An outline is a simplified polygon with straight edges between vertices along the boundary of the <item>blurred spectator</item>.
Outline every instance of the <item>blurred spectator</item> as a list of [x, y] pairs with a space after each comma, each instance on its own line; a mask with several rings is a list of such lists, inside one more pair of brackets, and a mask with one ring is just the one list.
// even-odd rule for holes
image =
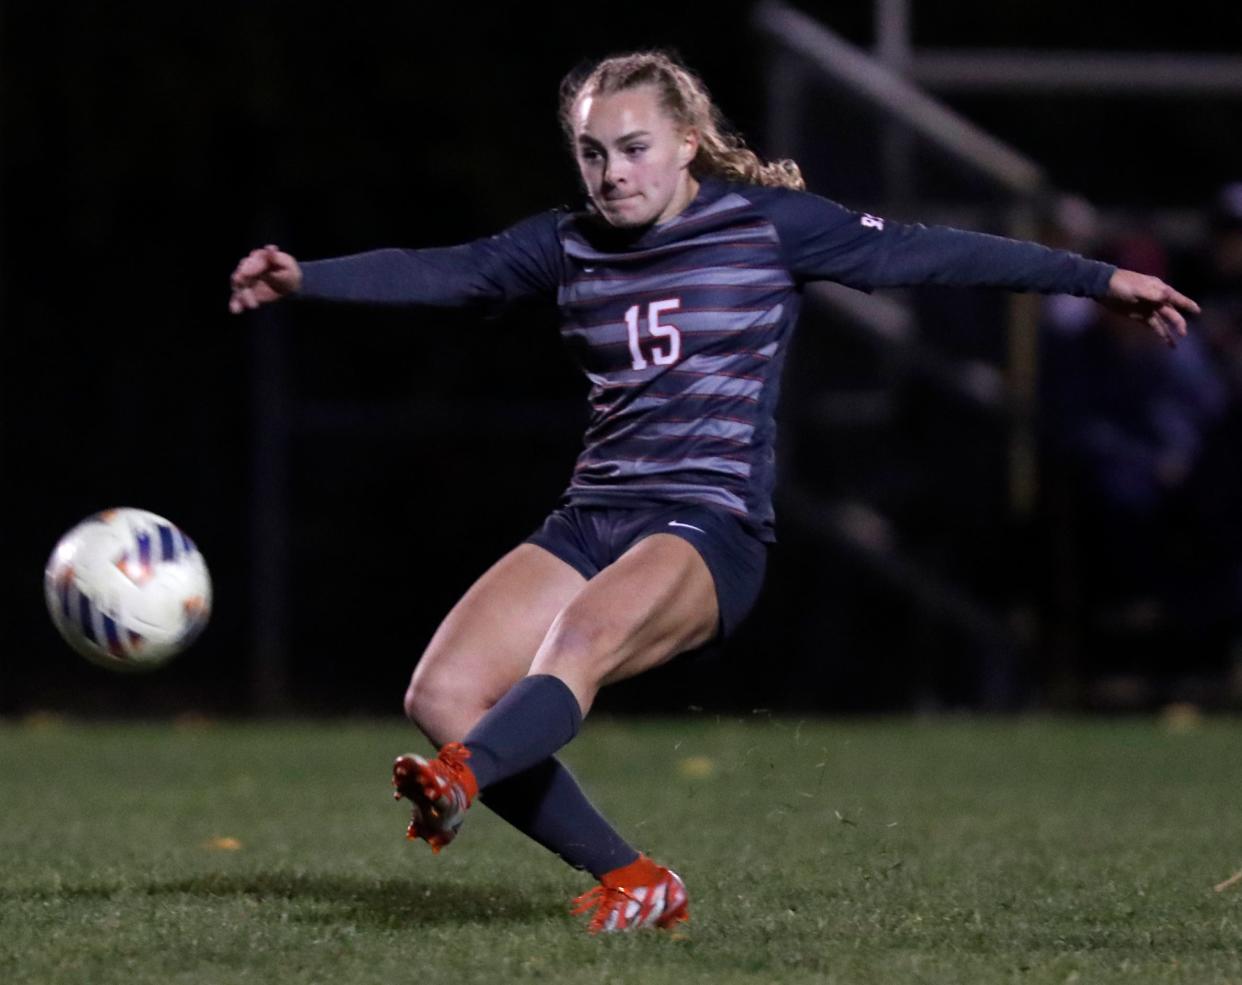
[[[1132, 322], [1081, 298], [1051, 298], [1045, 310], [1042, 386], [1043, 424], [1051, 471], [1068, 489], [1086, 606], [1127, 606], [1149, 624], [1162, 620], [1233, 622], [1238, 609], [1242, 546], [1218, 526], [1238, 527], [1211, 500], [1219, 500], [1220, 489], [1239, 486], [1221, 478], [1231, 456], [1224, 455], [1241, 402], [1220, 350], [1199, 324], [1171, 351]], [[1129, 234], [1100, 253], [1102, 259], [1165, 278], [1168, 255], [1160, 242], [1147, 234]]]
[[1206, 257], [1204, 282], [1199, 299], [1204, 313], [1199, 320], [1200, 330], [1215, 352], [1236, 392], [1242, 393], [1242, 181], [1226, 184], [1218, 193], [1210, 211], [1209, 246]]
[[[1229, 389], [1200, 332], [1193, 332], [1172, 351], [1132, 322], [1084, 299], [1056, 298], [1048, 305], [1044, 405], [1055, 445], [1080, 467], [1091, 491], [1109, 511], [1134, 522], [1149, 519], [1188, 478], [1200, 457], [1208, 434], [1224, 416], [1230, 400]], [[1111, 250], [1114, 263], [1163, 278], [1167, 276], [1165, 254], [1159, 242], [1147, 235], [1131, 235]]]
[[1197, 336], [1203, 340], [1228, 391], [1228, 404], [1220, 423], [1212, 430], [1184, 502], [1185, 512], [1201, 535], [1204, 562], [1221, 573], [1204, 591], [1208, 599], [1227, 596], [1235, 609], [1242, 609], [1242, 523], [1238, 519], [1238, 505], [1242, 500], [1242, 374], [1242, 180], [1222, 186], [1211, 206], [1205, 282], [1199, 296], [1203, 311], [1195, 324]]

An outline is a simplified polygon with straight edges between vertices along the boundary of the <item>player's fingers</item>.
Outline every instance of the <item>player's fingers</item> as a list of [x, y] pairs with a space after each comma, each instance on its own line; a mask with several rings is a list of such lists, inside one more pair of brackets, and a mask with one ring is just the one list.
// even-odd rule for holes
[[1194, 315], [1201, 314], [1201, 309], [1197, 302], [1170, 287], [1169, 292], [1168, 302], [1181, 311]]
[[1164, 322], [1157, 310], [1147, 310], [1137, 315], [1138, 319], [1145, 323], [1153, 332], [1163, 340], [1167, 341]]
[[1166, 283], [1157, 278], [1149, 278], [1145, 286], [1151, 290], [1143, 292], [1142, 296], [1146, 299], [1166, 305], [1171, 305], [1189, 314], [1196, 315], [1200, 313], [1199, 305], [1193, 300]]
[[297, 265], [295, 259], [274, 244], [269, 244], [265, 249], [265, 254], [268, 264], [268, 269], [286, 272]]
[[259, 308], [259, 303], [252, 288], [248, 287], [242, 290], [241, 295], [242, 301], [248, 309], [253, 310]]
[[1134, 284], [1134, 295], [1137, 302], [1162, 303], [1167, 300], [1171, 288], [1157, 277], [1144, 275]]
[[239, 272], [245, 277], [252, 278], [257, 277], [270, 268], [273, 260], [265, 249], [254, 249], [241, 262], [238, 266]]
[[1183, 337], [1187, 335], [1187, 327], [1185, 318], [1177, 308], [1170, 304], [1162, 306], [1159, 313], [1169, 327], [1172, 332], [1179, 336]]
[[1152, 313], [1149, 323], [1161, 340], [1172, 349], [1176, 344], [1176, 339], [1170, 326], [1158, 311]]
[[255, 265], [252, 258], [248, 256], [240, 261], [235, 269], [232, 278], [232, 282], [236, 285], [240, 285], [252, 279], [255, 274]]
[[229, 302], [229, 310], [235, 314], [239, 314], [254, 307], [254, 305], [248, 303], [247, 294], [253, 292], [247, 287], [243, 286], [232, 290]]

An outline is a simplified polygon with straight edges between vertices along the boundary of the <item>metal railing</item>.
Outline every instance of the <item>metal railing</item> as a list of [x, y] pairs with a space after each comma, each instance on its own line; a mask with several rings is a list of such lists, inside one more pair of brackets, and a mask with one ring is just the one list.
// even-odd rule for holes
[[[1055, 192], [1040, 166], [945, 106], [895, 70], [806, 15], [777, 0], [766, 0], [755, 9], [752, 23], [768, 48], [766, 149], [771, 155], [799, 158], [810, 96], [834, 98], [869, 111], [887, 138], [881, 141], [883, 172], [889, 189], [910, 177], [911, 140], [918, 140], [1001, 199], [1004, 233], [1019, 239], [1034, 239], [1039, 219], [1055, 200]], [[950, 355], [923, 340], [912, 309], [891, 298], [870, 296], [829, 285], [815, 285], [807, 297], [866, 335], [881, 349], [888, 364], [966, 402], [983, 414], [1003, 419], [1007, 430], [1007, 484], [1009, 509], [1020, 526], [1033, 514], [1038, 493], [1034, 416], [1037, 381], [1039, 302], [1034, 296], [1013, 294], [1008, 301], [1004, 367]], [[875, 541], [858, 535], [858, 516], [869, 509], [864, 503], [831, 501], [794, 482], [787, 484], [786, 505], [811, 528], [872, 565], [901, 593], [965, 631], [996, 657], [997, 665], [1012, 666], [1012, 648], [1028, 641], [1014, 638], [1011, 627], [1031, 622], [988, 612], [965, 587], [957, 586], [902, 553], [888, 537]]]
[[[1034, 239], [1040, 217], [1056, 195], [1040, 166], [936, 100], [906, 78], [813, 19], [778, 0], [766, 0], [755, 8], [753, 25], [770, 48], [767, 107], [769, 152], [797, 158], [800, 140], [800, 119], [811, 84], [867, 107], [889, 123], [897, 124], [1005, 196], [1005, 233], [1017, 239]], [[983, 407], [1009, 412], [1008, 484], [1011, 507], [1017, 517], [1026, 517], [1033, 510], [1038, 490], [1033, 416], [1037, 381], [1039, 307], [1036, 297], [1014, 294], [1008, 302], [1004, 397], [990, 386]], [[920, 365], [936, 364], [935, 380], [949, 389], [973, 391], [986, 374], [976, 363], [955, 366], [951, 358], [923, 350]], [[882, 337], [891, 318], [874, 299], [861, 298], [850, 302], [849, 317]], [[897, 180], [908, 170], [897, 160], [902, 153], [901, 141], [886, 141], [885, 173]], [[844, 302], [841, 292], [815, 291], [814, 298], [839, 309]], [[897, 345], [910, 346], [918, 335], [911, 327]]]

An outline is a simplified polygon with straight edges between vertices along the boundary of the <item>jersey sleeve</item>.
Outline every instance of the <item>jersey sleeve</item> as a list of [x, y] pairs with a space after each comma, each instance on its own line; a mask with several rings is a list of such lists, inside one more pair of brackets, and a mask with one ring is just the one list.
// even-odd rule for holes
[[558, 213], [548, 212], [526, 219], [495, 235], [456, 246], [421, 249], [383, 249], [352, 255], [301, 263], [303, 282], [296, 298], [390, 306], [462, 307], [499, 304], [542, 295], [555, 295], [561, 276], [562, 252], [557, 231]]
[[768, 198], [764, 208], [776, 227], [792, 274], [798, 281], [830, 280], [867, 291], [878, 288], [924, 285], [1003, 288], [1016, 291], [1100, 297], [1106, 295], [1114, 266], [1038, 244], [948, 227], [898, 223], [869, 214], [855, 212], [825, 198], [802, 192], [786, 191]]

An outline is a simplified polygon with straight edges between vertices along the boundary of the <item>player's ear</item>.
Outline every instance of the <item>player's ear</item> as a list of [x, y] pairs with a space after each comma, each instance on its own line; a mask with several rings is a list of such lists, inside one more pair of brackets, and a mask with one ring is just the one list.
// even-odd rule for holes
[[689, 166], [696, 156], [699, 148], [699, 134], [697, 128], [691, 127], [683, 131], [681, 145], [679, 151], [679, 164], [682, 168]]

